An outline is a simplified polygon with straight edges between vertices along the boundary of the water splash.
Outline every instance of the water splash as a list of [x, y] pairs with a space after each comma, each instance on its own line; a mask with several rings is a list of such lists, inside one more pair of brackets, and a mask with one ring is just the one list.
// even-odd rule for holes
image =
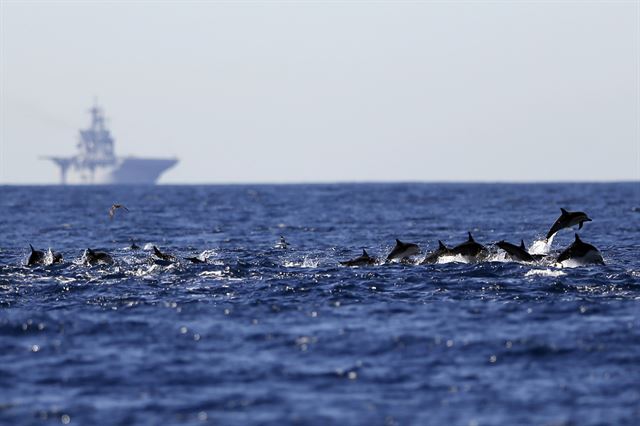
[[525, 277], [539, 276], [548, 277], [555, 277], [564, 276], [567, 274], [564, 272], [559, 270], [553, 269], [534, 269], [530, 270], [525, 273]]
[[555, 235], [554, 233], [548, 240], [544, 239], [535, 240], [531, 245], [528, 250], [529, 253], [533, 255], [546, 255], [550, 253], [551, 246]]

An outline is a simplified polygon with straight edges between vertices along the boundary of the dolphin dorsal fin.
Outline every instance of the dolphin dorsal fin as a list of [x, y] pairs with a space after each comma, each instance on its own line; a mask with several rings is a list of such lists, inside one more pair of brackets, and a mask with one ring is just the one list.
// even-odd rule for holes
[[568, 213], [568, 211], [563, 208], [561, 208], [562, 215], [567, 215]]
[[438, 240], [439, 248], [439, 249], [443, 250], [447, 250], [447, 248], [445, 244], [440, 240]]
[[472, 236], [471, 232], [468, 232], [468, 241], [470, 242], [474, 242], [474, 240]]
[[35, 252], [35, 250], [31, 244], [29, 244], [30, 247], [32, 252]]
[[524, 250], [525, 250], [525, 244], [523, 240], [521, 240], [521, 243], [520, 248]]
[[362, 256], [365, 257], [370, 257], [366, 251], [366, 249], [363, 249]]
[[404, 243], [398, 239], [396, 237], [396, 244], [399, 245], [404, 245]]

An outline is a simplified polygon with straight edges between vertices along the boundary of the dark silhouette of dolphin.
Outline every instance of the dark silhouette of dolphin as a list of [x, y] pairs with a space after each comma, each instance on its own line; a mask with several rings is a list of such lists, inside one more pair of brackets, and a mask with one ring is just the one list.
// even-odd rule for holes
[[276, 244], [276, 248], [281, 249], [287, 249], [290, 245], [286, 240], [284, 236], [281, 235], [280, 237], [280, 241]]
[[598, 264], [603, 265], [605, 264], [601, 254], [593, 245], [583, 242], [576, 232], [574, 242], [559, 255], [557, 259], [557, 262], [561, 263], [568, 260], [574, 260], [577, 262], [584, 264]]
[[27, 265], [30, 266], [37, 265], [41, 265], [45, 263], [45, 254], [44, 252], [39, 250], [35, 250], [33, 246], [29, 244], [31, 251], [31, 252], [27, 261]]
[[454, 255], [451, 249], [447, 248], [445, 244], [440, 240], [438, 240], [438, 248], [432, 252], [428, 254], [425, 258], [420, 264], [430, 264], [437, 263], [440, 257], [450, 255], [448, 256]]
[[403, 260], [420, 253], [419, 245], [412, 243], [405, 243], [396, 238], [396, 244], [393, 250], [389, 254], [386, 259], [388, 261], [397, 260]]
[[87, 248], [84, 254], [85, 262], [90, 265], [105, 264], [110, 264], [115, 263], [113, 259], [108, 253], [104, 252], [95, 251], [89, 248]]
[[377, 260], [368, 254], [364, 248], [362, 254], [362, 255], [353, 259], [348, 260], [339, 262], [341, 265], [346, 266], [354, 267], [355, 266], [362, 266], [371, 265], [375, 264]]
[[503, 240], [495, 244], [500, 248], [506, 252], [508, 257], [512, 259], [527, 262], [534, 262], [536, 259], [530, 254], [528, 252], [525, 247], [524, 241], [522, 239], [519, 247]]
[[184, 259], [193, 262], [191, 263], [199, 264], [206, 263], [206, 260], [203, 260], [197, 257], [184, 257]]
[[476, 242], [473, 238], [471, 232], [468, 232], [468, 240], [465, 242], [451, 249], [451, 251], [453, 254], [465, 256], [470, 257], [476, 257], [480, 254], [486, 252], [486, 248], [482, 245]]
[[152, 248], [153, 248], [154, 255], [160, 259], [172, 262], [176, 260], [175, 256], [169, 254], [163, 253], [154, 245]]
[[578, 229], [580, 230], [585, 222], [592, 221], [584, 212], [570, 212], [561, 207], [561, 213], [560, 217], [556, 220], [550, 229], [546, 236], [547, 240], [556, 233], [562, 229], [571, 227], [575, 225], [579, 225]]

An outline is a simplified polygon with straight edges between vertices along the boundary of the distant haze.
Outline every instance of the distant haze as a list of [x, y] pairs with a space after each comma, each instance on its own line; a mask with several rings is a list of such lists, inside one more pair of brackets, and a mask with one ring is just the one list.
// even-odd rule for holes
[[38, 159], [41, 155], [74, 155], [78, 128], [87, 126], [94, 95], [105, 110], [119, 155], [181, 158], [180, 163], [161, 178], [164, 183], [391, 181], [465, 181], [640, 180], [639, 2], [624, 2], [330, 2], [21, 2], [0, 0], [0, 183], [56, 183], [59, 175], [55, 165]]

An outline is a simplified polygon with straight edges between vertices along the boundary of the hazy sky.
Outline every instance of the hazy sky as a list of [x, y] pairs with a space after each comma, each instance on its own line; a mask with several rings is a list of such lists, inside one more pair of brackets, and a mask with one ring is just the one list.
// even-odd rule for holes
[[371, 181], [428, 181], [619, 180], [640, 179], [640, 11], [639, 2], [505, 2], [217, 2], [118, 2], [37, 2], [0, 0], [0, 183], [35, 183], [58, 182], [57, 167], [37, 158], [41, 155], [73, 155], [79, 128], [88, 125], [88, 110], [95, 95], [106, 111], [119, 155], [178, 156], [181, 162], [162, 177], [163, 183]]

